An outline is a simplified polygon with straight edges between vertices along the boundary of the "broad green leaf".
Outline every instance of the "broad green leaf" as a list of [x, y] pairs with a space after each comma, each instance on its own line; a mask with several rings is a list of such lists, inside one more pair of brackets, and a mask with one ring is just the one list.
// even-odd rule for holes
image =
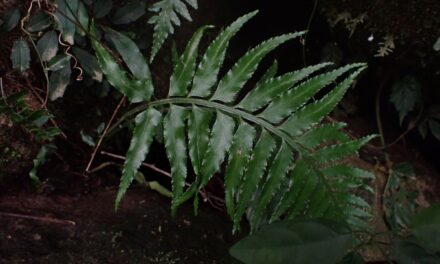
[[411, 222], [411, 230], [414, 236], [418, 243], [426, 248], [430, 251], [440, 253], [440, 204], [437, 204], [425, 209], [424, 209], [415, 215]]
[[440, 122], [436, 120], [432, 119], [431, 118], [428, 122], [430, 130], [432, 134], [436, 139], [440, 141]]
[[86, 37], [86, 32], [84, 31], [88, 31], [89, 27], [89, 18], [87, 9], [85, 5], [80, 1], [79, 1], [77, 10], [76, 11], [76, 16], [78, 21], [77, 21], [79, 25], [76, 26], [76, 30], [79, 35], [84, 37], [85, 35]]
[[22, 38], [20, 38], [14, 41], [12, 49], [10, 58], [11, 58], [13, 69], [18, 71], [21, 73], [28, 69], [30, 65], [30, 61], [31, 59], [30, 54], [30, 50], [27, 41]]
[[70, 61], [71, 57], [67, 55], [63, 54], [61, 54], [54, 57], [49, 61], [47, 69], [51, 71], [57, 71], [61, 69], [66, 67], [70, 67]]
[[185, 132], [185, 125], [188, 114], [184, 107], [176, 106], [171, 106], [164, 120], [164, 138], [167, 155], [171, 165], [172, 180], [173, 202], [175, 203], [182, 194], [184, 190], [186, 177], [187, 177], [187, 142]]
[[58, 37], [57, 33], [53, 30], [47, 32], [38, 40], [37, 45], [37, 51], [38, 51], [40, 55], [42, 60], [47, 62], [51, 60], [57, 54], [58, 50]]
[[414, 77], [410, 75], [407, 75], [393, 85], [392, 90], [390, 96], [390, 102], [394, 105], [396, 109], [399, 114], [399, 118], [401, 125], [405, 118], [408, 114], [410, 112], [414, 109], [417, 104], [421, 102], [421, 85], [419, 81]]
[[216, 100], [229, 103], [234, 101], [238, 92], [240, 91], [243, 86], [253, 75], [262, 59], [270, 52], [285, 42], [292, 39], [300, 36], [304, 34], [304, 32], [299, 32], [280, 36], [267, 40], [245, 54], [230, 70], [220, 81], [211, 100]]
[[265, 106], [278, 96], [293, 87], [297, 83], [317, 71], [331, 64], [328, 63], [323, 63], [317, 65], [308, 67], [297, 71], [291, 72], [275, 78], [268, 79], [264, 82], [258, 83], [254, 89], [248, 93], [244, 99], [240, 102], [238, 106], [249, 111], [253, 112], [260, 109]]
[[200, 62], [195, 75], [192, 88], [190, 92], [190, 96], [195, 97], [206, 97], [211, 95], [212, 88], [217, 81], [220, 68], [222, 66], [229, 43], [230, 39], [239, 31], [244, 24], [258, 13], [255, 11], [239, 18], [221, 33], [218, 36], [210, 45], [207, 49]]
[[102, 72], [98, 62], [94, 56], [87, 51], [77, 47], [73, 47], [72, 51], [81, 66], [85, 71], [88, 74], [95, 80], [99, 82], [102, 82], [103, 77], [103, 73]]
[[2, 20], [3, 22], [0, 27], [0, 31], [1, 31], [5, 32], [10, 31], [16, 27], [20, 20], [21, 15], [19, 9], [15, 7], [8, 10], [6, 12], [2, 17]]
[[127, 24], [135, 21], [144, 15], [146, 11], [146, 6], [144, 2], [138, 1], [133, 2], [129, 3], [122, 7], [117, 9], [111, 20], [115, 25]]
[[236, 132], [235, 132], [232, 145], [229, 151], [229, 156], [228, 165], [226, 169], [225, 176], [225, 203], [228, 214], [233, 218], [235, 214], [235, 198], [238, 194], [238, 190], [243, 179], [243, 175], [247, 166], [248, 162], [250, 158], [254, 140], [255, 139], [256, 131], [252, 126], [243, 121], [241, 121]]
[[198, 54], [198, 47], [205, 30], [211, 26], [206, 26], [199, 29], [193, 36], [191, 40], [189, 41], [185, 51], [180, 58], [178, 63], [175, 64], [174, 70], [170, 80], [170, 85], [169, 96], [186, 96], [188, 92], [188, 87], [191, 83], [194, 76]]
[[126, 72], [120, 67], [107, 49], [98, 41], [93, 37], [91, 41], [94, 49], [96, 53], [97, 59], [100, 65], [102, 71], [105, 75], [109, 83], [113, 86], [123, 94], [128, 97], [130, 101], [134, 103], [149, 100], [151, 96], [153, 87], [148, 84], [152, 83], [148, 80], [133, 80], [128, 77]]
[[78, 0], [55, 0], [56, 5], [57, 4], [58, 8], [55, 14], [57, 24], [57, 28], [61, 33], [62, 39], [69, 44], [72, 45], [74, 44], [74, 37], [76, 29], [76, 24], [75, 26], [76, 18], [76, 12], [78, 8]]
[[313, 96], [319, 91], [336, 80], [337, 78], [350, 70], [364, 66], [364, 64], [359, 63], [349, 65], [324, 74], [319, 75], [306, 81], [292, 89], [283, 93], [272, 102], [259, 116], [267, 120], [271, 120], [272, 123], [278, 123], [284, 118], [288, 116], [306, 103]]
[[[116, 49], [121, 56], [135, 78], [139, 80], [148, 80], [148, 82], [151, 82], [151, 75], [148, 64], [137, 46], [132, 40], [123, 34], [109, 28], [104, 28], [107, 35], [114, 45]], [[147, 88], [152, 90], [152, 87]]]
[[290, 221], [282, 222], [266, 226], [256, 233], [245, 238], [233, 246], [230, 251], [231, 255], [246, 264], [283, 264], [287, 263], [316, 264], [335, 264], [342, 260], [347, 253], [354, 245], [355, 239], [349, 232], [333, 227], [337, 224], [315, 220], [313, 221]]
[[117, 209], [122, 199], [135, 176], [137, 171], [148, 153], [150, 145], [153, 139], [153, 135], [156, 127], [161, 120], [162, 116], [160, 112], [152, 108], [151, 108], [137, 115], [135, 121], [136, 125], [133, 132], [133, 136], [127, 153], [122, 176], [115, 204], [115, 209]]
[[26, 27], [26, 30], [30, 32], [37, 32], [42, 31], [49, 27], [50, 27], [53, 22], [53, 21], [52, 17], [47, 14], [43, 12], [39, 12], [30, 18], [30, 20]]
[[428, 251], [413, 241], [411, 240], [404, 240], [402, 241], [398, 241], [394, 244], [393, 249], [393, 255], [396, 260], [398, 264], [413, 264], [417, 263], [424, 264], [436, 264], [440, 263], [440, 256], [439, 256]]
[[111, 0], [96, 0], [94, 1], [93, 2], [93, 11], [94, 17], [98, 19], [103, 17], [109, 14], [111, 10], [113, 5], [113, 1]]
[[71, 68], [69, 67], [65, 67], [60, 70], [53, 72], [50, 74], [49, 85], [49, 98], [52, 102], [53, 101], [59, 98], [63, 97], [67, 87], [69, 85], [71, 76]]

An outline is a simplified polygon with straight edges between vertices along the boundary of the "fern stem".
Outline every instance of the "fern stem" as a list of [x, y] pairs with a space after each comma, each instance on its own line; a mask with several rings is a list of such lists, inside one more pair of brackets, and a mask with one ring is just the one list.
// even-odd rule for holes
[[299, 152], [301, 155], [300, 150], [305, 151], [310, 151], [309, 149], [302, 145], [293, 141], [292, 138], [285, 133], [278, 129], [273, 125], [266, 121], [253, 115], [241, 110], [218, 103], [202, 99], [192, 98], [168, 98], [150, 102], [132, 109], [122, 116], [121, 119], [116, 122], [114, 126], [109, 129], [109, 132], [113, 130], [119, 126], [125, 120], [130, 117], [150, 107], [154, 107], [159, 106], [173, 104], [185, 104], [190, 105], [195, 104], [207, 108], [214, 109], [230, 114], [234, 116], [238, 116], [252, 123], [259, 125], [263, 127], [270, 132], [276, 135], [286, 141], [291, 147]]

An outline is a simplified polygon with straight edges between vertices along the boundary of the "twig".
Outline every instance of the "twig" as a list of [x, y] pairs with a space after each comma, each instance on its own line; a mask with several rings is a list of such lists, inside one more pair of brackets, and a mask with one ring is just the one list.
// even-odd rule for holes
[[303, 59], [304, 67], [308, 66], [307, 65], [306, 58], [306, 44], [308, 35], [311, 25], [313, 19], [315, 15], [318, 3], [318, 0], [315, 0], [313, 8], [307, 25], [306, 32], [303, 38], [302, 37]]
[[118, 113], [121, 107], [125, 100], [125, 97], [122, 97], [120, 101], [116, 107], [110, 119], [105, 128], [96, 145], [92, 153], [91, 157], [85, 170], [85, 172], [89, 172], [95, 157], [101, 145], [104, 138], [108, 132], [109, 129], [114, 119]]
[[[221, 198], [217, 197], [202, 190], [200, 190], [199, 193], [201, 196], [204, 202], [209, 202], [214, 208], [218, 209], [220, 205], [224, 205], [224, 200]], [[153, 164], [151, 164], [143, 162], [142, 166], [146, 167], [154, 171], [171, 179], [172, 177], [171, 173], [168, 172], [157, 167]], [[99, 152], [103, 155], [117, 159], [122, 160], [127, 159], [123, 156], [103, 151]], [[192, 185], [187, 182], [185, 182], [185, 186], [189, 187], [190, 186]], [[212, 202], [213, 199], [216, 203]]]
[[[153, 164], [146, 163], [142, 163], [143, 166], [148, 168], [161, 174], [169, 178], [173, 178], [172, 177], [171, 173], [168, 172], [157, 167]], [[127, 159], [123, 156], [111, 153], [104, 151], [99, 152], [103, 155], [117, 159], [126, 161], [124, 160]], [[184, 184], [187, 186], [189, 186], [188, 182]]]
[[2, 98], [6, 101], [6, 96], [4, 90], [3, 83], [3, 79], [4, 78], [0, 77], [0, 89]]
[[34, 220], [39, 221], [52, 223], [56, 224], [60, 224], [67, 225], [76, 226], [76, 222], [69, 220], [59, 219], [55, 218], [45, 217], [36, 216], [20, 214], [12, 213], [0, 212], [0, 218], [1, 216], [5, 217], [18, 218]]

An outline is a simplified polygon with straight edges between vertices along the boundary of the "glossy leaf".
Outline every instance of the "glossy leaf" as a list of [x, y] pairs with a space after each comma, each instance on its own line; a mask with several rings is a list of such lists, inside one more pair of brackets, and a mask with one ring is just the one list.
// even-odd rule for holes
[[63, 97], [67, 87], [69, 85], [71, 76], [71, 68], [69, 67], [65, 67], [60, 70], [51, 73], [49, 81], [49, 98], [52, 102], [53, 101], [59, 98]]
[[47, 62], [51, 60], [57, 54], [58, 50], [58, 36], [56, 32], [52, 30], [47, 32], [38, 40], [37, 45], [37, 51], [38, 51], [40, 55], [42, 60]]
[[324, 221], [313, 220], [311, 221], [288, 221], [265, 226], [259, 231], [243, 239], [233, 246], [230, 251], [231, 255], [246, 264], [264, 264], [268, 263], [275, 264], [293, 263], [310, 264], [320, 263], [321, 264], [337, 264], [354, 244], [354, 237], [348, 232], [335, 228], [333, 223], [329, 223]]
[[421, 103], [421, 85], [419, 81], [412, 76], [407, 75], [393, 85], [392, 90], [390, 96], [390, 102], [394, 105], [396, 109], [399, 114], [400, 123], [402, 123], [404, 119], [408, 114], [410, 112], [415, 108], [416, 104]]
[[123, 24], [127, 24], [135, 21], [144, 15], [146, 11], [146, 6], [144, 2], [138, 1], [134, 1], [136, 2], [131, 2], [120, 8], [119, 7], [113, 16], [111, 22], [117, 25]]
[[103, 76], [103, 74], [100, 67], [98, 62], [94, 56], [87, 51], [77, 47], [73, 47], [72, 51], [79, 63], [86, 73], [92, 77], [92, 79], [93, 79], [99, 82], [102, 82]]
[[411, 222], [411, 230], [414, 236], [418, 242], [430, 251], [440, 253], [440, 204], [437, 204], [425, 209], [424, 209], [415, 215]]
[[8, 10], [7, 10], [5, 14], [2, 16], [2, 20], [3, 22], [0, 27], [0, 31], [4, 31], [5, 32], [10, 31], [15, 28], [18, 24], [20, 20], [21, 15], [19, 9], [17, 8], [12, 8]]
[[50, 27], [53, 22], [53, 21], [52, 17], [47, 14], [43, 12], [39, 12], [30, 18], [30, 20], [26, 27], [26, 30], [30, 32], [37, 32], [42, 31], [49, 27]]
[[58, 8], [55, 14], [57, 24], [57, 28], [61, 33], [62, 39], [69, 44], [72, 45], [74, 44], [74, 37], [76, 30], [76, 24], [75, 26], [76, 18], [76, 13], [78, 9], [78, 0], [55, 0], [56, 5], [57, 4]]

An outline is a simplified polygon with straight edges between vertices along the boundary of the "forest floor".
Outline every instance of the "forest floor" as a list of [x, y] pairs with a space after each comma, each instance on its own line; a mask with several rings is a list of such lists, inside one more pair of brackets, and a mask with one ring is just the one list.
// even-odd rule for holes
[[103, 190], [86, 195], [49, 195], [22, 192], [12, 195], [0, 195], [0, 263], [159, 263], [204, 263], [208, 264], [235, 263], [228, 253], [228, 249], [234, 241], [231, 232], [231, 227], [224, 214], [202, 206], [198, 216], [194, 216], [190, 206], [183, 206], [174, 219], [169, 212], [169, 199], [154, 192], [135, 188], [126, 195], [118, 212], [114, 212], [114, 204], [115, 190]]

